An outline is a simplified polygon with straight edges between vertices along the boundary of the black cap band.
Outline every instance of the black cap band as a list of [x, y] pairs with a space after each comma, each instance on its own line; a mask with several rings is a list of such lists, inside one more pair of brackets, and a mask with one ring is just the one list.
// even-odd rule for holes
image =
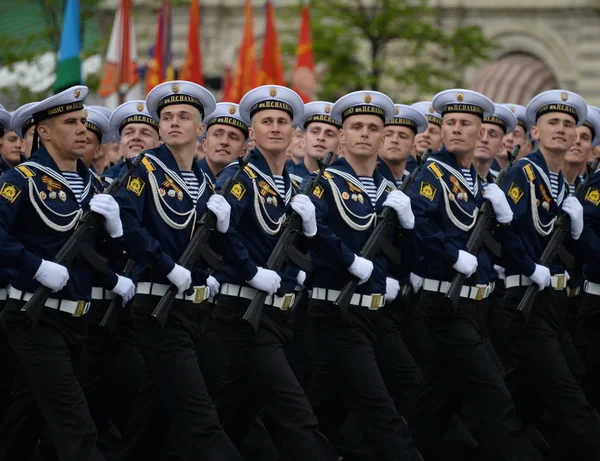
[[141, 123], [149, 125], [154, 128], [158, 131], [158, 122], [153, 118], [149, 116], [145, 115], [139, 115], [135, 114], [137, 115], [132, 115], [125, 118], [120, 122], [119, 127], [119, 135], [125, 126], [129, 124], [136, 123]]
[[592, 141], [595, 137], [595, 130], [592, 124], [589, 120], [586, 119], [583, 124], [585, 126], [589, 128], [591, 132], [592, 136]]
[[440, 126], [441, 128], [443, 121], [440, 117], [439, 117], [432, 115], [426, 115], [426, 117], [429, 123], [433, 123]]
[[342, 112], [342, 121], [344, 121], [351, 116], [356, 115], [375, 115], [380, 117], [385, 124], [385, 110], [377, 106], [365, 104], [366, 105], [359, 105], [348, 108]]
[[207, 124], [207, 129], [214, 125], [227, 125], [239, 129], [243, 133], [246, 138], [248, 138], [249, 132], [248, 126], [244, 123], [236, 118], [225, 116], [218, 116], [220, 117], [215, 117], [209, 120]]
[[250, 111], [250, 115], [251, 119], [258, 111], [273, 109], [276, 110], [280, 110], [286, 112], [293, 120], [293, 110], [291, 105], [282, 101], [269, 99], [257, 102], [251, 107]]
[[575, 118], [576, 124], [578, 121], [578, 115], [576, 109], [571, 106], [560, 103], [551, 103], [553, 104], [548, 104], [541, 107], [537, 112], [536, 117], [536, 121], [543, 115], [547, 113], [554, 112], [558, 112], [567, 114], [571, 115]]
[[507, 125], [504, 119], [494, 115], [491, 115], [493, 116], [483, 118], [483, 123], [487, 123], [496, 125], [502, 128], [503, 131], [506, 135], [507, 129]]
[[411, 128], [416, 135], [417, 131], [417, 123], [411, 119], [410, 119], [403, 117], [394, 117], [389, 121], [385, 123], [385, 126], [403, 126]]
[[180, 104], [185, 104], [190, 105], [198, 109], [201, 113], [202, 119], [204, 116], [204, 106], [198, 98], [191, 96], [183, 94], [172, 94], [160, 100], [157, 107], [157, 112], [159, 116], [161, 112], [166, 106]]
[[32, 117], [35, 123], [48, 119], [52, 117], [79, 110], [82, 110], [84, 106], [82, 101], [76, 101], [66, 104], [64, 104], [45, 109], [39, 112], [35, 113]]
[[444, 115], [448, 113], [466, 113], [476, 115], [483, 119], [484, 111], [481, 107], [472, 104], [454, 103], [443, 106], [441, 114]]
[[317, 122], [326, 123], [332, 125], [338, 129], [342, 127], [342, 124], [329, 115], [325, 114], [315, 114], [307, 117], [303, 125], [305, 129], [310, 123]]
[[85, 125], [87, 130], [93, 132], [97, 137], [99, 143], [103, 142], [102, 141], [102, 131], [99, 126], [91, 122], [92, 121], [86, 120]]
[[528, 129], [527, 130], [527, 125], [526, 121], [520, 118], [517, 118], [517, 124], [522, 127], [525, 133], [527, 133]]

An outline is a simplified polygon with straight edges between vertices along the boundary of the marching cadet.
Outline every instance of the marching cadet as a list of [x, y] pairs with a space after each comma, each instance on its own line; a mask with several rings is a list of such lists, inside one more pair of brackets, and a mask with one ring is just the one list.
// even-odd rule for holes
[[[6, 156], [8, 159], [5, 159], [5, 152], [12, 150], [14, 142], [4, 139], [11, 131], [11, 113], [5, 110], [3, 106], [0, 105], [0, 154], [2, 154], [0, 161], [0, 174], [5, 171], [15, 166], [20, 162], [12, 160], [7, 152]], [[16, 135], [14, 141], [18, 143], [19, 139]], [[5, 149], [4, 145], [5, 143], [9, 145]]]
[[210, 184], [214, 186], [217, 176], [224, 168], [243, 154], [249, 131], [249, 122], [240, 117], [238, 104], [223, 102], [217, 103], [215, 111], [207, 116], [203, 122], [206, 128], [205, 135], [202, 141], [203, 150], [207, 154], [198, 161], [200, 167], [205, 174]]
[[[91, 292], [91, 268], [80, 258], [70, 270], [52, 261], [76, 226], [84, 210], [88, 208], [104, 216], [106, 230], [113, 239], [123, 235], [118, 205], [111, 196], [100, 194], [92, 198], [91, 177], [81, 160], [85, 152], [86, 132], [82, 100], [89, 90], [84, 86], [76, 86], [40, 102], [23, 114], [24, 120], [33, 116], [36, 127], [36, 134], [42, 144], [26, 162], [2, 175], [0, 199], [0, 238], [4, 264], [17, 274], [11, 282], [8, 301], [2, 313], [2, 326], [21, 368], [24, 388], [10, 403], [1, 433], [0, 459], [26, 459], [37, 444], [43, 424], [24, 428], [24, 420], [37, 419], [40, 412], [54, 438], [54, 444], [60, 460], [104, 460], [96, 446], [97, 433], [76, 374], [78, 362], [86, 327], [85, 315], [88, 311]], [[29, 328], [21, 308], [40, 284], [50, 288], [53, 293], [47, 300], [38, 324]], [[113, 274], [116, 292], [122, 283], [120, 278]]]
[[[236, 444], [240, 444], [259, 410], [267, 405], [269, 415], [281, 431], [291, 459], [299, 460], [316, 459], [336, 459], [335, 451], [319, 432], [313, 411], [285, 356], [283, 346], [292, 333], [290, 307], [293, 303], [298, 270], [289, 266], [280, 273], [264, 268], [276, 242], [289, 205], [302, 217], [304, 235], [313, 237], [317, 230], [314, 218], [314, 208], [306, 195], [297, 195], [292, 199], [293, 189], [289, 176], [284, 167], [286, 151], [292, 139], [294, 126], [303, 118], [303, 104], [301, 98], [293, 91], [286, 87], [271, 85], [256, 88], [247, 93], [240, 102], [239, 111], [242, 118], [251, 121], [250, 135], [256, 143], [250, 162], [233, 186], [227, 198], [232, 207], [229, 233], [219, 236], [225, 262], [224, 271], [217, 276], [222, 279], [220, 294], [216, 301], [215, 316], [219, 331], [230, 361], [216, 400], [223, 426]], [[259, 289], [268, 294], [257, 333], [242, 316]], [[232, 165], [221, 172], [216, 185], [218, 191], [237, 168]], [[276, 295], [281, 286], [283, 296]]]
[[[109, 138], [104, 143], [100, 145], [100, 148], [96, 154], [94, 164], [95, 172], [100, 175], [104, 173], [104, 170], [108, 168], [111, 162], [116, 158], [118, 158], [118, 154], [119, 146], [113, 137], [112, 133], [111, 131]], [[86, 107], [100, 113], [110, 121], [113, 111], [103, 106], [97, 105], [91, 105]]]
[[530, 135], [531, 126], [526, 117], [526, 109], [524, 106], [513, 104], [502, 104], [502, 106], [511, 110], [517, 118], [517, 126], [514, 131], [504, 136], [503, 143], [503, 149], [497, 157], [497, 160], [499, 168], [496, 170], [500, 171], [507, 162], [507, 156], [505, 153], [510, 152], [516, 144], [521, 146], [519, 151], [518, 158], [521, 158], [534, 151]]
[[587, 105], [587, 117], [581, 126], [576, 127], [576, 136], [575, 141], [566, 154], [564, 160], [561, 170], [569, 189], [569, 194], [573, 195], [577, 186], [583, 179], [586, 173], [586, 169], [587, 163], [592, 155], [593, 148], [600, 144], [600, 133], [596, 132], [600, 125], [600, 111], [592, 106]]
[[428, 128], [422, 133], [420, 133], [415, 136], [415, 152], [421, 154], [430, 148], [434, 152], [439, 151], [442, 147], [442, 137], [441, 133], [442, 119], [441, 115], [435, 111], [430, 101], [422, 101], [413, 104], [410, 106], [421, 112], [428, 119]]
[[0, 145], [1, 143], [1, 138], [4, 136], [5, 132], [9, 131], [10, 127], [11, 113], [7, 111], [4, 107], [5, 106], [0, 105]]
[[305, 155], [304, 132], [300, 126], [295, 126], [293, 130], [293, 135], [292, 140], [286, 151], [286, 156], [288, 160], [286, 163], [286, 167], [289, 168], [292, 166], [297, 165], [302, 163]]
[[[307, 314], [314, 320], [318, 351], [322, 357], [314, 376], [310, 391], [311, 402], [326, 435], [334, 436], [339, 427], [339, 415], [330, 410], [333, 400], [331, 391], [342, 396], [344, 405], [357, 421], [371, 450], [379, 460], [420, 459], [405, 421], [397, 411], [386, 387], [376, 361], [374, 343], [376, 336], [375, 322], [381, 308], [397, 296], [400, 288], [397, 280], [387, 277], [387, 259], [382, 255], [372, 262], [358, 255], [371, 233], [377, 215], [385, 205], [392, 207], [398, 215], [400, 225], [405, 229], [413, 229], [414, 221], [408, 197], [399, 191], [390, 192], [396, 187], [376, 171], [377, 155], [383, 142], [384, 124], [395, 116], [395, 107], [390, 98], [377, 91], [357, 91], [340, 98], [332, 107], [332, 117], [342, 123], [340, 141], [343, 147], [343, 157], [337, 160], [326, 170], [320, 183], [311, 197], [317, 211], [317, 232], [310, 246], [313, 257], [313, 291]], [[352, 296], [346, 317], [334, 303], [341, 289], [352, 275], [360, 280], [360, 285]]]
[[296, 164], [292, 167], [288, 169], [291, 178], [294, 183], [299, 186], [303, 178], [312, 172], [319, 170], [318, 161], [324, 157], [328, 152], [332, 152], [337, 153], [339, 142], [339, 131], [341, 124], [332, 118], [330, 114], [333, 103], [324, 101], [317, 101], [304, 104], [304, 121], [303, 125], [304, 135], [304, 147], [305, 153], [303, 161]]
[[86, 151], [82, 160], [100, 184], [103, 182], [98, 175], [98, 171], [95, 167], [99, 149], [112, 138], [112, 134], [110, 130], [109, 121], [103, 114], [87, 106], [83, 106], [86, 113]]
[[39, 102], [31, 102], [20, 107], [11, 114], [11, 129], [23, 140], [21, 154], [22, 158], [28, 158], [32, 153], [32, 147], [35, 123], [32, 116], [25, 120], [21, 115]]
[[402, 185], [403, 180], [411, 174], [407, 167], [408, 158], [415, 160], [411, 156], [416, 136], [425, 132], [428, 128], [428, 120], [420, 111], [410, 106], [400, 104], [396, 104], [395, 107], [396, 112], [394, 117], [386, 123], [383, 133], [383, 142], [379, 153], [378, 170], [384, 178], [391, 182], [398, 188]]
[[[212, 194], [204, 175], [194, 160], [197, 137], [203, 133], [203, 113], [212, 113], [216, 105], [213, 95], [202, 86], [186, 81], [170, 81], [157, 86], [148, 93], [146, 101], [149, 117], [143, 114], [146, 105], [135, 102], [134, 123], [142, 125], [135, 128], [141, 130], [154, 120], [159, 120], [159, 131], [164, 144], [157, 148], [144, 151], [145, 157], [130, 177], [126, 189], [119, 194], [125, 231], [124, 236], [128, 255], [139, 265], [137, 291], [131, 309], [133, 325], [150, 374], [150, 385], [141, 394], [131, 419], [124, 447], [119, 454], [120, 459], [141, 459], [157, 450], [156, 430], [166, 438], [166, 422], [159, 411], [148, 412], [147, 406], [165, 408], [175, 431], [179, 434], [185, 454], [191, 459], [243, 460], [222, 428], [205, 385], [195, 351], [201, 332], [200, 317], [203, 310], [202, 302], [218, 290], [218, 282], [197, 267], [191, 271], [177, 263], [188, 243], [200, 216], [209, 210], [217, 216], [217, 232], [227, 232], [230, 208], [223, 197]], [[160, 328], [151, 314], [170, 285], [177, 287], [178, 293], [164, 328]], [[125, 119], [112, 125], [129, 127]], [[118, 117], [121, 112], [117, 109], [113, 115]]]
[[513, 112], [507, 108], [498, 104], [494, 104], [494, 112], [491, 116], [483, 118], [482, 129], [482, 133], [476, 144], [473, 161], [478, 176], [487, 183], [494, 183], [499, 171], [494, 174], [491, 170], [492, 165], [497, 156], [499, 156], [503, 147], [503, 140], [505, 136], [512, 133], [517, 125], [517, 119]]
[[[539, 259], [551, 236], [560, 210], [570, 216], [570, 234], [563, 242], [577, 257], [581, 257], [585, 241], [578, 241], [584, 228], [582, 206], [575, 197], [569, 196], [568, 187], [560, 170], [567, 152], [576, 140], [578, 127], [585, 122], [587, 113], [585, 101], [577, 94], [561, 90], [550, 90], [534, 97], [527, 106], [527, 118], [532, 127], [532, 136], [538, 144], [538, 150], [517, 162], [509, 172], [502, 187], [508, 198], [514, 216], [512, 224], [513, 232], [503, 249], [503, 259], [506, 265], [506, 292], [503, 305], [505, 334], [517, 368], [507, 376], [507, 384], [516, 394], [519, 390], [515, 383], [524, 378], [542, 404], [551, 414], [554, 423], [559, 430], [555, 435], [559, 442], [566, 442], [566, 448], [556, 443], [559, 459], [570, 457], [583, 460], [600, 459], [600, 417], [589, 404], [573, 376], [561, 345], [564, 326], [567, 275], [564, 267], [558, 260], [550, 267], [539, 265]], [[539, 290], [527, 322], [517, 307], [526, 290], [534, 282]]]
[[[410, 195], [418, 229], [417, 237], [421, 259], [416, 272], [424, 277], [419, 307], [420, 314], [436, 342], [438, 351], [449, 372], [460, 381], [462, 401], [471, 416], [475, 418], [481, 443], [488, 456], [500, 459], [541, 459], [526, 436], [522, 422], [517, 418], [510, 394], [488, 353], [479, 316], [480, 306], [484, 306], [491, 290], [490, 280], [494, 271], [489, 253], [484, 249], [476, 256], [464, 250], [484, 198], [491, 202], [500, 231], [504, 230], [513, 217], [504, 195], [495, 183], [483, 186], [472, 163], [477, 142], [483, 134], [482, 119], [493, 115], [494, 104], [483, 95], [469, 90], [454, 89], [438, 93], [432, 101], [433, 109], [443, 116], [442, 134], [444, 149], [431, 156], [411, 189]], [[444, 297], [457, 271], [466, 276], [457, 306], [450, 306]]]

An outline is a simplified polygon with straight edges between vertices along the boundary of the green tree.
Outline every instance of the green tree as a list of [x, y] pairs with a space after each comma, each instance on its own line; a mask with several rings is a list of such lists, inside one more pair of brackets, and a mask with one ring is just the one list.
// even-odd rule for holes
[[[450, 86], [460, 85], [466, 68], [486, 59], [494, 45], [488, 41], [478, 26], [464, 26], [445, 33], [437, 24], [439, 12], [431, 8], [425, 0], [310, 0], [311, 20], [315, 61], [326, 66], [319, 79], [320, 88], [319, 97], [328, 100], [334, 100], [345, 93], [358, 89], [368, 89], [379, 90], [388, 78], [399, 83], [403, 90], [394, 96], [399, 102], [414, 95], [434, 93]], [[284, 49], [292, 56], [294, 47], [291, 42]]]

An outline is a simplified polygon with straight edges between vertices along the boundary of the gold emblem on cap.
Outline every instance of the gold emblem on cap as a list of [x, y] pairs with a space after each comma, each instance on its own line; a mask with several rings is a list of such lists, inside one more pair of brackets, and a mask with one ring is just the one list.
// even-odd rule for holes
[[565, 92], [564, 91], [561, 95], [561, 100], [563, 101], [567, 101], [568, 99], [568, 94]]
[[144, 104], [140, 102], [141, 103], [138, 103], [136, 107], [137, 111], [142, 112], [144, 109]]
[[435, 109], [431, 106], [429, 108], [429, 112], [433, 114], [434, 112], [435, 114]]
[[82, 109], [83, 115], [84, 117], [88, 117], [88, 111], [84, 109], [83, 111]]
[[397, 115], [399, 114], [400, 110], [397, 106], [395, 109], [395, 114]]
[[330, 105], [325, 105], [324, 110], [324, 112], [328, 114], [330, 113], [331, 109]]
[[80, 97], [81, 91], [78, 89], [77, 88], [74, 92], [74, 96], [75, 98], [79, 98]]
[[229, 109], [229, 113], [232, 115], [236, 113], [236, 107], [232, 105]]
[[178, 93], [180, 90], [180, 88], [178, 84], [173, 84], [172, 86], [172, 90], [174, 93]]
[[367, 93], [364, 97], [364, 102], [368, 104], [369, 103], [370, 103], [372, 99], [370, 95], [368, 94]]
[[515, 108], [512, 106], [510, 106], [510, 110], [514, 113], [515, 112]]
[[275, 88], [271, 88], [269, 91], [269, 93], [271, 97], [275, 97], [277, 94], [277, 89]]
[[456, 96], [456, 100], [459, 102], [463, 102], [464, 98], [464, 95], [462, 93], [458, 93]]

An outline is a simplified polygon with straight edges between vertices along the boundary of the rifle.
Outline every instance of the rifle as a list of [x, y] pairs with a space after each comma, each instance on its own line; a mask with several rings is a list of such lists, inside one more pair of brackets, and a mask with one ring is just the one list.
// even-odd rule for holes
[[[297, 265], [307, 272], [311, 272], [312, 268], [307, 262], [307, 258], [296, 249], [295, 243], [299, 234], [302, 230], [302, 220], [299, 214], [292, 210], [292, 213], [286, 217], [280, 236], [276, 243], [274, 248], [269, 257], [266, 264], [267, 269], [279, 272], [283, 267], [286, 261], [290, 259]], [[258, 330], [261, 316], [267, 294], [265, 291], [258, 290], [244, 314], [243, 319], [249, 322], [256, 333]], [[328, 152], [320, 163], [320, 168], [316, 175], [304, 188], [300, 193], [310, 196], [318, 185], [323, 173], [330, 163], [335, 154]]]
[[[111, 301], [100, 323], [100, 327], [106, 327], [111, 334], [118, 320], [120, 311], [122, 307], [123, 299], [120, 295], [116, 295]], [[129, 259], [125, 265], [123, 269], [123, 276], [129, 276], [133, 270], [135, 263], [132, 259]]]
[[[492, 204], [488, 200], [484, 200], [480, 210], [479, 215], [467, 242], [465, 251], [475, 256], [477, 256], [486, 240], [489, 230], [490, 225], [493, 221], [495, 216]], [[444, 298], [449, 300], [452, 306], [456, 307], [458, 303], [460, 295], [466, 276], [459, 272], [457, 272]], [[508, 161], [506, 166], [502, 169], [497, 178], [495, 183], [500, 187], [503, 183], [508, 172], [518, 155], [520, 149], [520, 145], [516, 145], [508, 155]]]
[[[196, 229], [190, 241], [178, 260], [177, 264], [191, 271], [198, 259], [202, 258], [209, 266], [218, 271], [222, 269], [223, 261], [221, 256], [215, 254], [210, 248], [207, 243], [216, 227], [217, 217], [210, 211], [206, 211], [196, 223]], [[151, 315], [156, 319], [163, 329], [165, 325], [171, 308], [172, 303], [176, 296], [178, 291], [177, 287], [171, 284], [157, 305]], [[250, 151], [243, 157], [238, 158], [238, 168], [234, 175], [228, 178], [219, 193], [219, 195], [225, 196], [229, 194], [236, 181], [247, 165], [252, 155], [252, 151]], [[186, 293], [191, 292], [191, 287]]]
[[[392, 245], [388, 238], [391, 229], [398, 227], [397, 213], [392, 207], [385, 207], [380, 216], [379, 221], [360, 252], [360, 256], [369, 260], [373, 261], [381, 249], [387, 256], [392, 255], [391, 260], [400, 264], [399, 252]], [[353, 277], [345, 283], [333, 305], [339, 306], [343, 317], [346, 317], [349, 305], [352, 297], [358, 285], [359, 281], [356, 277]], [[418, 165], [409, 176], [402, 184], [400, 188], [401, 192], [408, 192], [424, 165], [432, 151], [429, 149], [417, 158]]]
[[[563, 241], [570, 231], [570, 219], [569, 215], [561, 210], [555, 222], [554, 229], [548, 243], [543, 252], [540, 258], [540, 264], [549, 268], [556, 258], [558, 254]], [[539, 288], [537, 284], [532, 282], [518, 306], [518, 310], [522, 313], [526, 321], [529, 319], [532, 307]], [[593, 174], [598, 167], [600, 158], [596, 158], [589, 169], [587, 177], [577, 187], [574, 194], [575, 197], [579, 197], [586, 189]]]
[[[103, 225], [103, 216], [88, 210], [83, 215], [73, 232], [55, 256], [54, 262], [70, 269], [74, 261], [80, 254], [96, 269], [102, 272], [107, 269], [107, 261], [96, 253], [90, 246], [89, 242], [99, 227]], [[47, 286], [40, 285], [32, 296], [21, 309], [29, 318], [33, 327], [37, 325], [40, 316], [51, 291]], [[128, 166], [126, 172], [112, 182], [104, 192], [114, 197], [126, 182], [133, 170], [137, 167], [144, 157], [143, 151], [132, 160], [127, 160]]]

